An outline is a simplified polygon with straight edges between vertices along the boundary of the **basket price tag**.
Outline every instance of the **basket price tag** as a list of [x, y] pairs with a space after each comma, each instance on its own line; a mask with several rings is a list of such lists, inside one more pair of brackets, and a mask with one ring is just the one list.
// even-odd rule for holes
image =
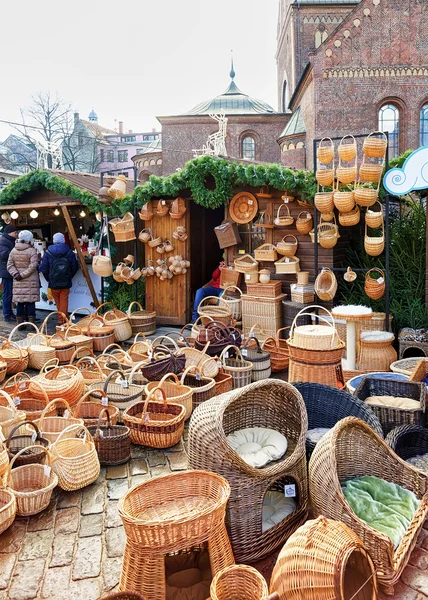
[[253, 205], [253, 200], [251, 199], [248, 200], [248, 205]]
[[197, 381], [200, 381], [201, 380], [201, 376], [199, 372], [196, 372], [196, 373], [195, 377]]
[[69, 416], [69, 411], [67, 408], [64, 412], [63, 416], [66, 420]]
[[285, 497], [292, 498], [296, 497], [296, 488], [295, 484], [289, 484], [284, 486], [284, 493]]
[[162, 206], [165, 206], [166, 205], [166, 201], [164, 200], [162, 200], [161, 203]]
[[50, 477], [51, 471], [51, 467], [48, 465], [44, 465], [43, 469], [44, 473], [44, 476], [49, 477]]
[[72, 321], [75, 321], [76, 319], [75, 315], [73, 313], [70, 318], [71, 318]]
[[291, 284], [290, 287], [291, 290], [293, 291], [297, 288], [297, 284]]
[[101, 402], [102, 406], [108, 406], [108, 397], [102, 397]]
[[153, 356], [153, 352], [150, 350], [148, 353], [148, 359], [151, 360], [152, 360]]
[[1, 430], [0, 428], [0, 442], [4, 442], [6, 439]]
[[250, 338], [254, 338], [255, 336], [254, 332], [252, 332], [254, 331], [250, 332], [249, 336]]
[[220, 369], [223, 365], [222, 364], [222, 361], [220, 360], [217, 361], [217, 365]]
[[248, 353], [247, 348], [246, 350], [245, 348], [241, 350], [242, 356], [246, 357], [247, 355], [248, 357]]
[[384, 279], [385, 278], [381, 277], [377, 279], [377, 281], [379, 284], [383, 284], [384, 283]]
[[126, 389], [129, 388], [129, 384], [127, 380], [121, 380], [120, 384], [122, 388]]
[[184, 342], [184, 338], [181, 334], [179, 337], [179, 341]]
[[15, 396], [14, 398], [14, 402], [15, 406], [19, 406], [21, 401], [20, 396]]
[[284, 261], [284, 262], [289, 263], [290, 261], [290, 260], [287, 256]]
[[34, 443], [37, 439], [37, 433], [38, 432], [34, 431], [31, 437], [31, 441]]
[[21, 390], [25, 390], [26, 388], [26, 383], [22, 383], [19, 385], [19, 389]]
[[99, 433], [99, 437], [102, 438], [104, 437], [104, 432], [100, 429], [98, 433]]
[[224, 355], [225, 358], [229, 358], [229, 353], [227, 350]]
[[251, 279], [251, 275], [250, 274], [246, 274], [245, 277], [246, 280], [250, 280]]
[[148, 413], [146, 413], [144, 417], [144, 421], [146, 422], [150, 421], [150, 417]]

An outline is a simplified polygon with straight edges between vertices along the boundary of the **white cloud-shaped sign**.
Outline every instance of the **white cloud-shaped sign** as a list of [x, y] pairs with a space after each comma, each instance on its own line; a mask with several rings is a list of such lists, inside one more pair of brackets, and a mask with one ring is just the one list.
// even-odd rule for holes
[[417, 190], [428, 189], [428, 147], [421, 147], [410, 155], [406, 160], [402, 168], [395, 168], [388, 171], [385, 175], [383, 181], [384, 187], [390, 194], [397, 195], [404, 195], [413, 190]]

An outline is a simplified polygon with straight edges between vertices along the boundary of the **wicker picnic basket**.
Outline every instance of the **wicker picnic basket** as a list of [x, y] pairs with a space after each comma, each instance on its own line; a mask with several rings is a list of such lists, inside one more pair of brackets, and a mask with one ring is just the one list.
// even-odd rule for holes
[[[294, 222], [294, 217], [291, 216], [288, 204], [284, 203], [278, 207], [276, 216], [274, 220], [274, 225], [278, 227], [284, 227], [292, 225]], [[281, 214], [281, 210], [283, 206], [285, 214]]]
[[340, 225], [347, 227], [353, 226], [357, 225], [360, 221], [360, 209], [358, 205], [355, 205], [351, 211], [345, 213], [339, 212], [339, 221]]
[[71, 425], [62, 432], [51, 446], [49, 450], [51, 461], [52, 469], [58, 477], [58, 484], [60, 488], [66, 491], [75, 491], [87, 486], [94, 482], [98, 477], [100, 473], [100, 464], [95, 446], [92, 437], [84, 426], [76, 425]]
[[[387, 146], [387, 138], [384, 132], [377, 131], [370, 134], [365, 139], [363, 145], [363, 152], [365, 156], [373, 158], [385, 158]], [[375, 136], [382, 136], [380, 137], [373, 137]]]
[[213, 579], [210, 588], [210, 600], [230, 600], [234, 598], [238, 599], [253, 600], [268, 600], [269, 593], [266, 581], [259, 571], [250, 566], [244, 565], [231, 565], [218, 572]]
[[227, 303], [231, 311], [231, 317], [234, 322], [240, 322], [242, 317], [242, 299], [241, 301], [242, 292], [240, 288], [234, 285], [230, 285], [224, 289], [222, 296], [222, 300]]
[[315, 206], [320, 213], [329, 213], [333, 211], [334, 207], [333, 192], [317, 192], [314, 198], [314, 202]]
[[[355, 158], [357, 154], [357, 146], [355, 138], [350, 134], [344, 136], [341, 140], [337, 150], [340, 159], [345, 162], [349, 162]], [[349, 143], [345, 143], [346, 140]]]
[[23, 410], [18, 410], [14, 402], [9, 394], [3, 390], [0, 390], [0, 430], [5, 438], [7, 437], [15, 426], [24, 422], [26, 418], [26, 414]]
[[[47, 449], [43, 447], [42, 451], [47, 457], [45, 465], [32, 463], [18, 467], [12, 470], [12, 468], [21, 455], [34, 448], [30, 446], [20, 450], [12, 459], [10, 462], [7, 474], [5, 477], [7, 488], [12, 491], [16, 499], [17, 505], [16, 515], [24, 517], [34, 515], [39, 513], [49, 505], [53, 490], [58, 484], [58, 478], [51, 468], [49, 453]], [[41, 449], [41, 446], [36, 446], [37, 451]]]
[[153, 216], [153, 212], [152, 203], [150, 202], [146, 202], [141, 208], [139, 212], [139, 218], [144, 221], [148, 221], [152, 220]]
[[[26, 414], [26, 419], [32, 421], [39, 418], [46, 406], [49, 402], [49, 398], [46, 392], [40, 384], [26, 373], [19, 373], [7, 379], [2, 389], [10, 395], [14, 400], [15, 405]], [[35, 397], [32, 391], [36, 387], [39, 393], [38, 397]]]
[[96, 352], [101, 352], [112, 343], [114, 343], [115, 339], [114, 330], [114, 326], [106, 325], [101, 317], [93, 316], [88, 323], [87, 334], [93, 338], [93, 350]]
[[109, 223], [110, 227], [110, 231], [112, 231], [116, 242], [125, 242], [137, 239], [136, 238], [134, 224], [134, 218], [131, 212], [127, 212], [122, 218], [118, 218], [112, 219]]
[[313, 218], [311, 213], [307, 211], [303, 211], [299, 213], [299, 214], [296, 220], [296, 228], [299, 233], [303, 235], [309, 234], [313, 226]]
[[265, 340], [262, 346], [263, 349], [270, 353], [271, 368], [273, 372], [280, 372], [288, 368], [289, 364], [289, 352], [287, 343], [285, 339], [281, 339], [280, 336], [281, 331], [289, 328], [285, 327], [278, 330], [275, 338], [271, 337]]
[[70, 360], [74, 353], [76, 349], [76, 345], [70, 340], [66, 340], [64, 334], [56, 333], [49, 338], [49, 344], [55, 351], [55, 355], [58, 360], [60, 364], [67, 364]]
[[375, 203], [379, 204], [380, 210], [375, 211], [369, 208], [367, 208], [365, 215], [365, 222], [369, 228], [377, 228], [382, 226], [383, 222], [383, 211], [381, 203], [377, 200]]
[[271, 366], [270, 353], [266, 350], [262, 349], [258, 340], [255, 336], [247, 339], [241, 349], [242, 356], [244, 356], [246, 360], [252, 363], [253, 367], [251, 375], [251, 381], [253, 382], [269, 378], [271, 374]]
[[[122, 418], [123, 412], [131, 405], [142, 400], [144, 393], [144, 389], [141, 385], [137, 385], [128, 381], [126, 376], [122, 370], [115, 370], [108, 376], [103, 385], [102, 389], [109, 399], [109, 404], [115, 406], [119, 409], [120, 413], [118, 419], [119, 424]], [[91, 396], [97, 401], [101, 401], [102, 395], [97, 391], [100, 387], [100, 382], [95, 382], [88, 387], [91, 392]], [[119, 382], [116, 381], [119, 377]]]
[[334, 600], [344, 599], [363, 600], [374, 600], [378, 599], [376, 575], [372, 560], [360, 539], [346, 524], [322, 517], [308, 521], [292, 534], [283, 547], [275, 564], [270, 583], [270, 590], [278, 592], [280, 598], [289, 598], [295, 600]]
[[[198, 314], [201, 318], [202, 324], [205, 325], [212, 319], [222, 323], [226, 326], [230, 324], [232, 317], [232, 311], [229, 304], [220, 297], [212, 296], [208, 296], [203, 298], [197, 309]], [[209, 319], [205, 318], [209, 316]]]
[[130, 437], [130, 431], [129, 427], [113, 423], [110, 418], [110, 407], [103, 407], [100, 413], [96, 424], [87, 427], [93, 439], [98, 456], [101, 465], [110, 466], [122, 464], [128, 462], [131, 456]]
[[20, 348], [16, 343], [5, 340], [2, 343], [0, 347], [0, 360], [6, 363], [7, 367], [6, 371], [7, 375], [12, 375], [26, 370], [27, 366], [28, 366], [29, 356], [28, 350], [24, 348]]
[[333, 299], [336, 294], [337, 290], [337, 280], [335, 274], [328, 267], [324, 267], [316, 278], [314, 286], [315, 292], [320, 299], [324, 301], [329, 301]]
[[[378, 300], [384, 296], [386, 284], [385, 283], [385, 276], [382, 270], [377, 268], [373, 268], [366, 273], [364, 286], [364, 290], [367, 296], [374, 300]], [[372, 276], [374, 274], [376, 278]]]
[[374, 237], [368, 235], [368, 229], [367, 224], [365, 225], [364, 248], [367, 254], [371, 256], [378, 256], [384, 251], [385, 243], [385, 238], [384, 225], [382, 221], [382, 232], [381, 236]]
[[[304, 308], [296, 314], [290, 329], [289, 341], [301, 349], [314, 350], [325, 350], [337, 348], [341, 341], [338, 335], [334, 320], [330, 312], [324, 307], [315, 305], [311, 305]], [[322, 310], [327, 313], [328, 319], [318, 314], [316, 317], [324, 323], [323, 325], [313, 324], [303, 325], [297, 326], [297, 320], [301, 317], [310, 315], [309, 311], [312, 307], [318, 311]]]
[[340, 191], [338, 190], [333, 193], [333, 198], [334, 204], [338, 211], [342, 213], [350, 212], [355, 206], [354, 193], [353, 191]]
[[[156, 312], [152, 311], [145, 311], [142, 306], [139, 302], [133, 301], [135, 302], [131, 302], [127, 311], [127, 315], [131, 325], [132, 330], [132, 334], [135, 335], [138, 333], [143, 333], [146, 335], [150, 335], [156, 332]], [[139, 310], [132, 312], [133, 306], [137, 306]]]
[[[159, 387], [155, 387], [147, 394], [145, 402], [139, 402], [134, 404], [125, 411], [123, 417], [124, 423], [129, 427], [131, 440], [135, 444], [156, 448], [168, 448], [178, 443], [183, 435], [185, 416], [186, 411], [183, 405], [175, 403], [167, 402], [165, 391]], [[160, 394], [162, 401], [156, 401], [156, 396]]]
[[[223, 372], [232, 376], [233, 385], [233, 389], [243, 387], [251, 383], [252, 372], [253, 368], [253, 363], [243, 358], [241, 352], [237, 346], [229, 345], [221, 352], [220, 359], [222, 363], [222, 368]], [[233, 350], [235, 354], [234, 358], [229, 356], [229, 350]]]
[[296, 237], [291, 234], [287, 234], [289, 235], [284, 236], [281, 241], [277, 242], [276, 249], [277, 253], [282, 256], [288, 257], [292, 257], [296, 254], [298, 247], [298, 241]]
[[[132, 335], [132, 329], [129, 317], [125, 312], [121, 311], [113, 305], [112, 310], [107, 311], [103, 316], [104, 325], [110, 326], [114, 328], [114, 333], [115, 341], [120, 342], [129, 339]], [[100, 308], [111, 303], [106, 302], [98, 307], [95, 314], [99, 314]]]
[[[80, 326], [76, 324], [70, 324], [66, 329], [64, 335], [64, 339], [73, 343], [76, 350], [81, 349], [80, 356], [84, 356], [87, 348], [89, 348], [92, 352], [93, 348], [93, 337], [83, 334], [82, 330]], [[85, 349], [85, 352], [82, 350]], [[31, 351], [30, 356], [31, 358]]]
[[[391, 596], [393, 592], [393, 586], [397, 583], [415, 545], [419, 534], [428, 515], [428, 475], [408, 465], [394, 453], [368, 423], [354, 417], [347, 417], [335, 425], [316, 445], [309, 464], [309, 472], [312, 506], [315, 515], [323, 515], [329, 518], [346, 523], [362, 541], [375, 566], [379, 584], [385, 587], [384, 591]], [[375, 530], [357, 517], [349, 506], [341, 488], [341, 483], [348, 479], [365, 475], [376, 476], [403, 487], [415, 493], [420, 503], [407, 530], [396, 548], [390, 538], [385, 534]]]
[[[34, 377], [32, 381], [35, 381], [41, 385], [51, 401], [56, 398], [61, 398], [67, 401], [71, 407], [77, 404], [84, 392], [85, 384], [82, 374], [76, 366], [70, 365], [65, 365], [61, 367], [55, 367], [42, 370], [40, 374]], [[30, 382], [30, 389], [35, 398], [44, 398], [38, 386], [33, 387]]]
[[[145, 387], [146, 397], [154, 389], [159, 387], [165, 394], [167, 400], [176, 404], [183, 406], [185, 410], [185, 421], [191, 416], [192, 410], [192, 401], [193, 389], [189, 386], [181, 384], [176, 374], [173, 373], [169, 373], [164, 375], [160, 381], [150, 381]], [[172, 382], [168, 380], [172, 378]]]
[[235, 259], [234, 264], [235, 270], [240, 273], [247, 274], [255, 272], [258, 273], [258, 263], [250, 254], [246, 254]]
[[10, 527], [15, 519], [17, 507], [16, 499], [13, 491], [9, 490], [5, 488], [0, 488], [0, 534]]
[[295, 256], [285, 256], [274, 263], [275, 265], [275, 272], [278, 274], [283, 274], [296, 273], [300, 271], [300, 259]]
[[[45, 438], [51, 443], [55, 442], [60, 433], [72, 425], [84, 425], [83, 419], [77, 418], [74, 417], [69, 404], [61, 398], [56, 398], [50, 402], [42, 413], [40, 419], [34, 420], [32, 423], [36, 425], [39, 429], [43, 438]], [[63, 412], [63, 416], [52, 415], [52, 410], [57, 408], [62, 405], [65, 409]], [[27, 425], [25, 430], [28, 432], [33, 433], [33, 429]]]
[[194, 410], [198, 405], [216, 395], [216, 382], [214, 378], [209, 376], [204, 375], [204, 365], [201, 367], [193, 365], [186, 368], [181, 377], [180, 384], [192, 388], [193, 391], [192, 396], [192, 410]]
[[[334, 147], [333, 142], [330, 137], [326, 137], [321, 140], [317, 149], [317, 157], [320, 163], [324, 164], [328, 164], [333, 161], [334, 157]], [[321, 144], [325, 143], [325, 145]]]
[[[6, 448], [10, 460], [20, 451], [24, 449], [27, 450], [16, 459], [15, 466], [17, 467], [28, 464], [38, 464], [45, 461], [46, 453], [42, 450], [49, 447], [49, 440], [43, 437], [36, 424], [30, 421], [25, 421], [15, 426], [11, 431], [6, 441]], [[1, 474], [1, 466], [0, 471]]]
[[[85, 393], [73, 410], [72, 413], [75, 418], [83, 419], [85, 427], [96, 426], [99, 422], [101, 413], [108, 415], [108, 421], [113, 425], [117, 424], [119, 413], [119, 409], [112, 405], [108, 405], [108, 398], [106, 393], [99, 387], [97, 390], [91, 390]], [[95, 391], [101, 398], [101, 402], [91, 400]], [[107, 416], [103, 416], [102, 424], [107, 420]]]

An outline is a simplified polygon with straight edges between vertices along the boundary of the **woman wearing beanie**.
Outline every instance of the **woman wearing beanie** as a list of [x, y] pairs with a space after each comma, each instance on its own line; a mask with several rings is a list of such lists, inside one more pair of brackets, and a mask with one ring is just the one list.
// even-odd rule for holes
[[[68, 301], [70, 289], [72, 285], [72, 280], [78, 269], [78, 265], [76, 257], [70, 248], [65, 242], [65, 236], [61, 233], [56, 233], [53, 237], [53, 245], [49, 246], [43, 257], [39, 270], [44, 276], [47, 281], [52, 293], [58, 311], [68, 316]], [[63, 324], [63, 319], [59, 314], [58, 319], [59, 324]]]
[[7, 264], [7, 270], [13, 278], [13, 300], [17, 306], [16, 310], [17, 322], [21, 324], [24, 320], [24, 315], [27, 311], [29, 321], [34, 323], [36, 315], [35, 303], [40, 300], [40, 284], [38, 272], [38, 257], [36, 249], [33, 246], [33, 235], [29, 230], [24, 230], [19, 233], [15, 247], [11, 252]]

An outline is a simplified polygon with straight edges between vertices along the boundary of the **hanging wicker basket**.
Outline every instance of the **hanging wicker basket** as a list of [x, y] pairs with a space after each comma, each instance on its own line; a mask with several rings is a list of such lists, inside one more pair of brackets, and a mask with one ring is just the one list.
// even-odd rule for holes
[[345, 162], [349, 162], [355, 158], [357, 154], [357, 146], [355, 138], [351, 135], [345, 135], [341, 140], [337, 150], [339, 156], [341, 160]]
[[360, 221], [360, 209], [358, 205], [355, 205], [351, 211], [344, 213], [339, 213], [339, 221], [340, 225], [348, 227], [357, 225]]
[[109, 222], [110, 227], [110, 231], [112, 231], [116, 242], [122, 242], [131, 241], [136, 239], [134, 224], [134, 219], [133, 215], [128, 211], [122, 218], [118, 219], [114, 219]]
[[287, 257], [289, 256], [284, 256], [283, 258], [275, 262], [275, 272], [278, 274], [283, 274], [296, 273], [300, 271], [300, 259], [295, 256]]
[[334, 209], [333, 192], [319, 192], [315, 194], [314, 203], [318, 211], [322, 213], [328, 213], [333, 211]]
[[354, 197], [355, 201], [359, 206], [366, 207], [372, 206], [378, 199], [378, 190], [360, 186], [358, 183], [354, 192]]
[[186, 207], [185, 202], [183, 198], [177, 197], [172, 203], [169, 212], [171, 218], [177, 220], [183, 217], [186, 212]]
[[313, 218], [310, 212], [306, 211], [301, 211], [296, 220], [296, 228], [299, 233], [303, 235], [309, 234], [313, 226]]
[[156, 215], [160, 217], [163, 217], [167, 215], [169, 211], [169, 207], [165, 200], [159, 200], [156, 206]]
[[[363, 152], [365, 156], [373, 158], [385, 158], [387, 146], [387, 139], [386, 135], [382, 132], [373, 132], [364, 140], [363, 147]], [[381, 137], [374, 137], [379, 136]]]
[[327, 186], [331, 186], [334, 180], [334, 169], [332, 168], [330, 169], [318, 169], [316, 173], [316, 177], [317, 181], [320, 185], [324, 187]]
[[364, 246], [366, 253], [372, 256], [378, 256], [384, 251], [385, 243], [384, 225], [382, 222], [382, 235], [377, 237], [369, 236], [368, 233], [368, 228], [366, 223], [365, 228]]
[[327, 164], [333, 161], [334, 155], [334, 147], [333, 142], [330, 137], [326, 137], [321, 140], [317, 149], [317, 157], [320, 163]]
[[364, 162], [361, 166], [359, 172], [359, 181], [362, 182], [380, 183], [384, 167], [382, 163], [382, 165], [373, 164], [369, 164]]
[[232, 199], [230, 203], [229, 210], [230, 217], [237, 223], [242, 224], [248, 223], [254, 219], [258, 211], [258, 202], [256, 196], [248, 192], [238, 192]]
[[152, 204], [151, 202], [148, 202], [142, 206], [139, 212], [139, 218], [144, 221], [151, 221], [153, 217], [153, 213]]
[[296, 237], [291, 234], [287, 234], [289, 235], [284, 236], [281, 241], [277, 243], [276, 248], [278, 254], [282, 256], [288, 257], [292, 257], [296, 254], [298, 247], [298, 241]]
[[332, 301], [337, 291], [337, 280], [335, 274], [329, 268], [325, 267], [317, 277], [314, 286], [315, 292], [320, 299], [324, 301]]
[[[292, 225], [294, 222], [294, 218], [291, 216], [288, 204], [284, 203], [279, 206], [277, 210], [277, 214], [274, 220], [274, 224], [277, 226], [284, 227]], [[281, 210], [284, 206], [283, 214], [281, 214]]]
[[375, 211], [368, 208], [365, 214], [365, 221], [366, 225], [370, 228], [377, 228], [382, 226], [383, 222], [383, 211], [381, 203], [379, 201], [375, 201], [379, 204], [380, 209], [379, 211]]
[[241, 273], [247, 274], [248, 273], [258, 272], [258, 263], [250, 254], [246, 254], [237, 258], [236, 258], [234, 262], [235, 270]]
[[333, 195], [334, 204], [338, 211], [344, 213], [349, 212], [355, 207], [354, 192], [352, 191], [335, 191]]
[[[386, 285], [385, 282], [385, 275], [382, 270], [377, 268], [373, 268], [366, 273], [365, 279], [364, 290], [367, 296], [373, 300], [377, 300], [383, 297], [385, 290]], [[372, 277], [373, 273], [377, 276], [376, 278]]]
[[273, 244], [265, 243], [258, 247], [254, 251], [254, 256], [257, 261], [268, 261], [273, 262], [278, 259], [276, 248]]

